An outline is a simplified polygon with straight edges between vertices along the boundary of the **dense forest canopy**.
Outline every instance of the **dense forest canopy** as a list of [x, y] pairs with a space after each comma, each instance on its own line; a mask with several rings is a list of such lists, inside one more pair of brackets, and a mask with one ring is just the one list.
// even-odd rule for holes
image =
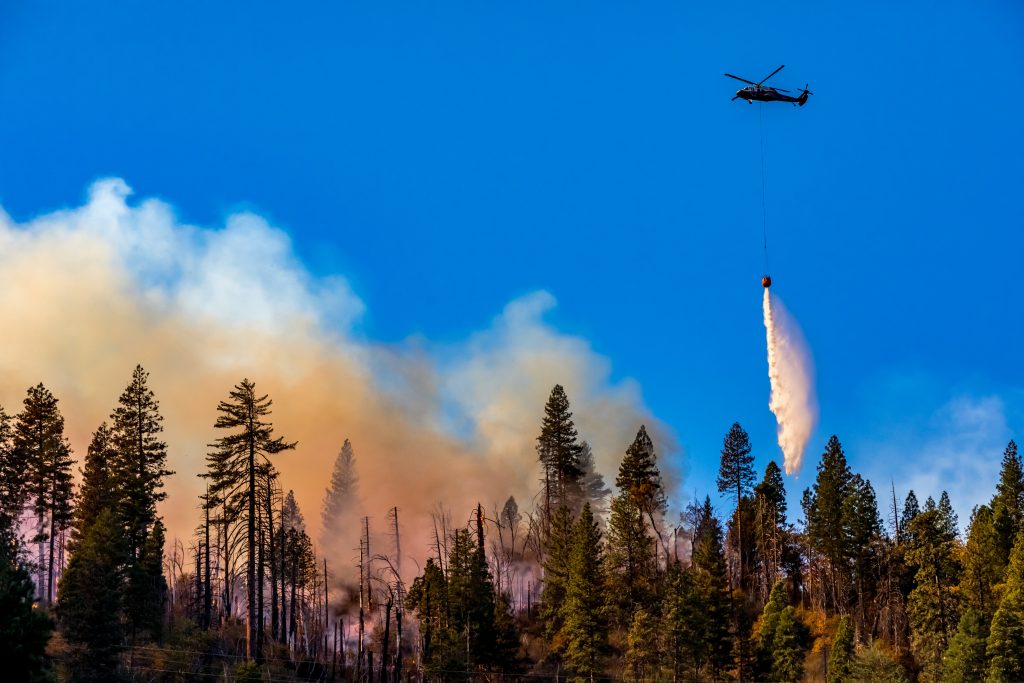
[[[387, 490], [366, 491], [361, 487], [359, 445], [344, 438], [325, 481], [321, 509], [303, 512], [277, 464], [284, 458], [302, 458], [302, 446], [279, 434], [273, 420], [274, 401], [243, 378], [210, 411], [211, 436], [198, 500], [177, 502], [193, 509], [194, 533], [170, 539], [160, 513], [168, 470], [161, 403], [138, 365], [107, 420], [97, 425], [76, 475], [59, 399], [41, 383], [28, 389], [20, 412], [0, 414], [0, 654], [19, 680], [167, 680], [293, 678], [305, 680], [488, 680], [493, 673], [579, 680], [896, 681], [1024, 680], [1024, 467], [1014, 441], [1006, 446], [991, 500], [972, 509], [964, 534], [946, 491], [898, 493], [895, 482], [880, 490], [850, 467], [838, 436], [830, 437], [796, 514], [788, 506], [782, 470], [774, 460], [758, 473], [749, 437], [738, 422], [724, 431], [717, 488], [730, 504], [716, 511], [709, 495], [678, 501], [664, 478], [654, 443], [643, 423], [622, 447], [614, 480], [607, 482], [595, 466], [595, 452], [576, 424], [569, 395], [557, 384], [537, 413], [535, 491], [531, 499], [481, 500], [470, 509], [454, 509], [442, 500], [419, 526], [431, 530], [428, 551], [403, 549], [406, 501]], [[391, 506], [385, 519], [372, 519], [365, 506], [371, 496]], [[306, 527], [307, 513], [321, 519], [317, 540]], [[355, 539], [345, 557], [338, 539]]]

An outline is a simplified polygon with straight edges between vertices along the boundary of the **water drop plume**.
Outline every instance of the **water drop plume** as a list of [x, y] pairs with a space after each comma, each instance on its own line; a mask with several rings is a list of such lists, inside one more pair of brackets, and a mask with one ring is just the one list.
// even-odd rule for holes
[[771, 294], [769, 289], [765, 288], [763, 303], [764, 323], [766, 327], [769, 374], [771, 389], [769, 407], [778, 422], [777, 435], [778, 443], [784, 455], [784, 467], [788, 475], [796, 474], [801, 466], [806, 446], [817, 422], [818, 410], [814, 389], [812, 360], [805, 340], [797, 322], [787, 311], [778, 297]]

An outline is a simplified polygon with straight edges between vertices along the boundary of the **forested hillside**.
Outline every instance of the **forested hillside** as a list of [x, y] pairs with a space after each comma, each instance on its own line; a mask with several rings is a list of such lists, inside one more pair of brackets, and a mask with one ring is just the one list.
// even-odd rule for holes
[[[483, 500], [471, 511], [437, 505], [428, 556], [412, 557], [402, 551], [402, 500], [386, 501], [392, 512], [373, 529], [359, 497], [359, 444], [341, 440], [333, 471], [323, 471], [323, 508], [303, 513], [274, 464], [279, 457], [301, 457], [302, 449], [272, 424], [273, 401], [245, 378], [209, 408], [211, 436], [203, 471], [176, 474], [203, 478], [205, 492], [198, 501], [165, 501], [164, 482], [170, 474], [160, 404], [138, 366], [105, 423], [97, 425], [85, 454], [72, 453], [58, 399], [42, 383], [29, 389], [19, 413], [0, 412], [0, 656], [6, 681], [332, 680], [481, 680], [778, 681], [1024, 681], [1024, 472], [1015, 442], [1007, 444], [991, 500], [971, 511], [965, 535], [945, 491], [902, 491], [898, 482], [877, 487], [850, 468], [838, 437], [829, 439], [799, 510], [789, 510], [782, 471], [773, 460], [760, 473], [747, 434], [739, 424], [724, 426], [717, 488], [729, 506], [715, 510], [708, 492], [694, 500], [678, 499], [663, 479], [653, 441], [641, 424], [632, 443], [624, 443], [613, 481], [596, 470], [593, 450], [575, 427], [569, 396], [557, 384], [537, 414], [536, 495], [530, 500]], [[165, 504], [194, 506], [194, 533], [170, 539], [158, 511]], [[359, 539], [344, 565], [320, 552], [340, 537]], [[303, 514], [319, 516], [319, 537], [312, 539]]]

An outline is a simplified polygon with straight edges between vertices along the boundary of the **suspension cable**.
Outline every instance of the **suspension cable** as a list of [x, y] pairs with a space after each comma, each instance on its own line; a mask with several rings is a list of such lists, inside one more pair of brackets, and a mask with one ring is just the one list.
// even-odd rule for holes
[[765, 177], [764, 133], [763, 115], [764, 103], [758, 101], [759, 111], [760, 150], [761, 164], [762, 204], [762, 226], [763, 236], [764, 266], [765, 274], [769, 274], [768, 259], [766, 217], [766, 200]]

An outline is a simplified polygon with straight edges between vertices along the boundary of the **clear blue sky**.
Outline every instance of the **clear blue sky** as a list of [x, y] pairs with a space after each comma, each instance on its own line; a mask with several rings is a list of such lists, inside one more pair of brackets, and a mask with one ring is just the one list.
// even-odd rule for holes
[[674, 428], [686, 450], [687, 488], [711, 492], [721, 438], [735, 419], [749, 428], [761, 466], [777, 453], [768, 399], [759, 279], [762, 272], [758, 106], [728, 99], [739, 84], [721, 76], [726, 71], [757, 79], [785, 63], [774, 84], [792, 89], [808, 82], [815, 94], [805, 108], [765, 107], [769, 249], [776, 289], [802, 325], [814, 353], [822, 418], [797, 488], [807, 484], [827, 435], [838, 432], [853, 463], [877, 479], [934, 469], [934, 459], [998, 457], [1007, 438], [1024, 433], [1024, 235], [1024, 5], [1014, 0], [892, 3], [722, 2], [573, 3], [207, 2], [113, 3], [4, 3], [0, 11], [0, 203], [17, 219], [79, 202], [92, 179], [112, 175], [125, 178], [140, 196], [163, 196], [189, 221], [213, 225], [238, 206], [253, 207], [290, 232], [300, 255], [315, 273], [345, 273], [369, 307], [364, 334], [387, 342], [418, 333], [443, 342], [476, 330], [516, 296], [543, 287], [560, 300], [552, 322], [586, 338], [612, 360], [615, 376], [637, 378], [651, 410]]

